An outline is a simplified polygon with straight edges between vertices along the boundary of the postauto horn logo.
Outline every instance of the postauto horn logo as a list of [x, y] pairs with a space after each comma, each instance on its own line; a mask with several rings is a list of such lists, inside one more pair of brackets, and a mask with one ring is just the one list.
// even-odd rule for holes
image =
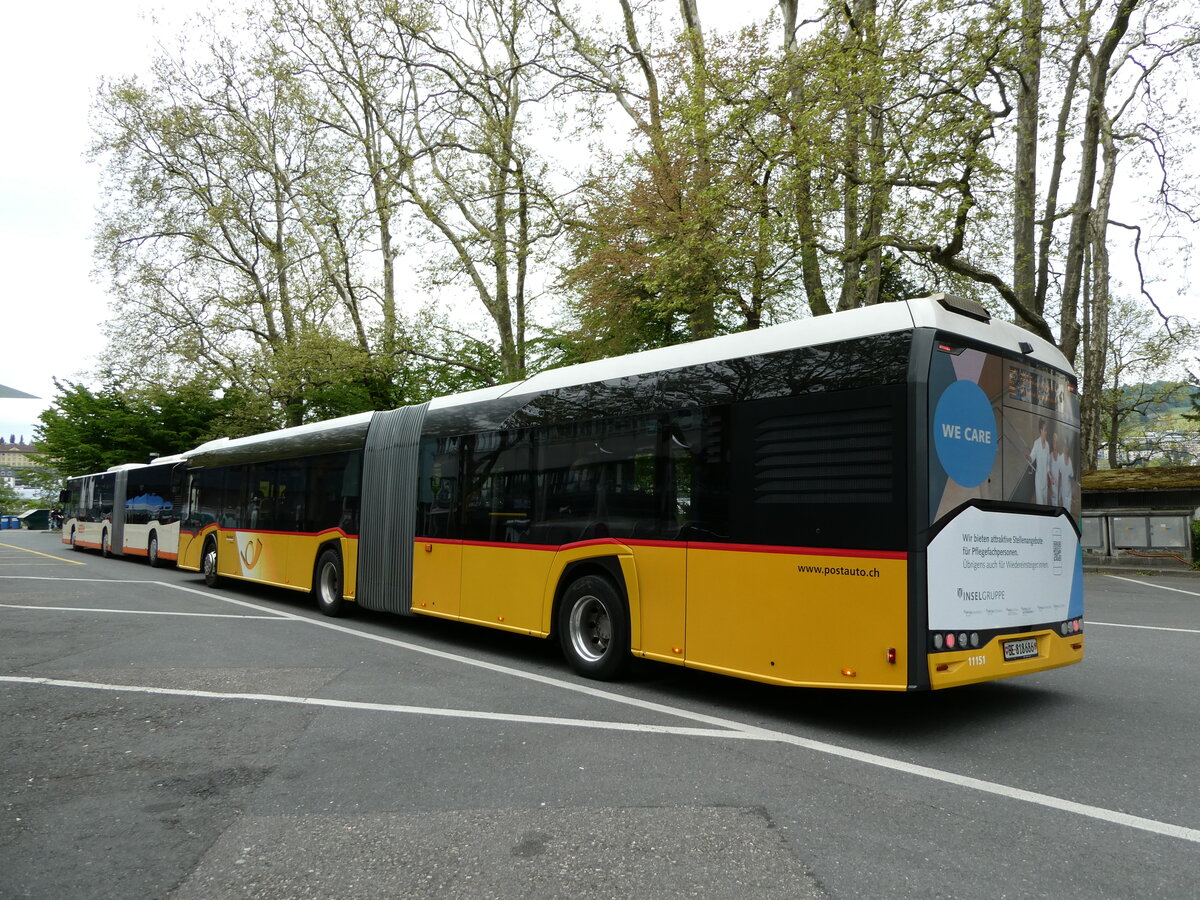
[[960, 380], [951, 384], [942, 394], [936, 407], [933, 424], [933, 440], [938, 459], [949, 477], [963, 487], [974, 487], [985, 481], [993, 468], [998, 448], [998, 437], [995, 417], [990, 403], [984, 391], [973, 381]]

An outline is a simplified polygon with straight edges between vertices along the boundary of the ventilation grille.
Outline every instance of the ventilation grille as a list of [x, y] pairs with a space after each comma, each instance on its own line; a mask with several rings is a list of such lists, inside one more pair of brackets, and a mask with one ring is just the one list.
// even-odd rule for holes
[[756, 428], [754, 494], [756, 503], [783, 504], [892, 503], [895, 496], [894, 460], [897, 424], [890, 406], [839, 411], [835, 410], [775, 417], [761, 421]]

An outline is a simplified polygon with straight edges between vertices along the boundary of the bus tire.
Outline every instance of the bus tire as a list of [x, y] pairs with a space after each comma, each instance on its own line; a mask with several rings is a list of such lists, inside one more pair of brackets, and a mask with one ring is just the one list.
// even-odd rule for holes
[[328, 617], [339, 617], [346, 612], [346, 602], [343, 595], [343, 583], [341, 553], [333, 547], [327, 547], [319, 555], [314, 574], [312, 593], [319, 611]]
[[76, 529], [72, 526], [70, 533], [69, 541], [70, 547], [73, 551], [79, 551], [81, 548], [77, 541]]
[[157, 569], [161, 564], [161, 560], [159, 556], [159, 548], [157, 534], [151, 533], [148, 544], [147, 551], [147, 558], [150, 566]]
[[589, 574], [575, 579], [565, 590], [558, 609], [557, 631], [561, 648], [568, 663], [579, 675], [599, 680], [614, 680], [626, 674], [631, 662], [629, 613], [625, 602], [609, 580], [601, 575]]
[[219, 584], [217, 542], [211, 537], [206, 540], [203, 549], [201, 559], [201, 569], [206, 586], [215, 587]]
[[111, 553], [110, 538], [108, 529], [104, 529], [102, 533], [101, 546], [101, 555], [105, 558], [110, 558], [112, 554]]

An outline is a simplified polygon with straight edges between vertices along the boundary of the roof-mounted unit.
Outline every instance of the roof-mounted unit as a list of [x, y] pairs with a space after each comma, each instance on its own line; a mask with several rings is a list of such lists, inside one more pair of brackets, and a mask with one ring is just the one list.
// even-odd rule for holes
[[932, 294], [930, 298], [949, 311], [985, 322], [990, 322], [991, 316], [989, 312], [982, 304], [970, 299], [947, 293]]

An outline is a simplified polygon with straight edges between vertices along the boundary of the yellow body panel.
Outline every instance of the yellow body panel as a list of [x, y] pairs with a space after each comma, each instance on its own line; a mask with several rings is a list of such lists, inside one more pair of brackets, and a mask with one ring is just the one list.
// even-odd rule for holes
[[343, 565], [343, 595], [350, 600], [356, 599], [357, 593], [357, 551], [358, 537], [343, 536], [340, 541]]
[[[1037, 631], [998, 636], [981, 648], [963, 651], [929, 654], [929, 671], [931, 687], [937, 689], [999, 679], [1046, 670], [1076, 663], [1083, 659], [1084, 639], [1082, 634], [1074, 634], [1064, 637], [1052, 631]], [[1001, 642], [1016, 637], [1035, 637], [1038, 645], [1038, 656], [1020, 660], [1004, 661]]]
[[194, 537], [186, 534], [181, 535], [178, 567], [199, 572], [202, 548], [209, 535], [215, 534], [218, 550], [218, 574], [223, 577], [256, 582], [302, 591], [311, 591], [316, 558], [321, 548], [332, 540], [338, 542], [344, 563], [343, 580], [345, 586], [354, 584], [357, 542], [334, 533], [304, 534], [249, 531], [207, 528]]
[[204, 541], [207, 535], [216, 531], [215, 525], [194, 535], [188, 532], [181, 532], [179, 539], [179, 553], [177, 564], [179, 568], [192, 571], [200, 571], [201, 565], [201, 554]]
[[462, 551], [460, 619], [523, 633], [545, 635], [543, 602], [547, 578], [556, 553], [542, 549], [528, 549], [515, 545], [483, 545], [463, 544]]
[[[413, 612], [540, 636], [551, 633], [554, 598], [566, 567], [597, 556], [617, 559], [630, 605], [631, 652], [643, 657], [774, 684], [892, 690], [907, 689], [908, 612], [907, 563], [904, 559], [841, 556], [664, 545], [627, 545], [613, 540], [568, 546], [560, 549], [418, 541], [414, 545]], [[309, 591], [316, 554], [332, 536], [207, 530], [198, 535], [180, 534], [179, 567], [199, 571], [202, 545], [209, 534], [217, 533], [221, 575]], [[1083, 658], [1083, 636], [1043, 631], [1003, 636], [976, 650], [929, 654], [929, 683], [936, 689], [1014, 676], [1072, 664]], [[1003, 661], [1000, 640], [1032, 636], [1038, 640], [1039, 656], [1027, 660]], [[346, 597], [356, 595], [357, 538], [341, 537]]]
[[[777, 684], [904, 690], [907, 686], [907, 561], [900, 560], [693, 548], [688, 551], [687, 639], [686, 658], [689, 666]], [[895, 662], [888, 662], [888, 649], [895, 650]]]
[[412, 608], [415, 612], [458, 619], [460, 608], [462, 545], [457, 542], [433, 542], [417, 540], [414, 548], [413, 567]]
[[632, 549], [641, 601], [636, 612], [631, 608], [631, 617], [640, 624], [640, 641], [634, 641], [634, 652], [647, 658], [680, 664], [684, 663], [686, 650], [685, 633], [687, 594], [687, 549], [682, 546], [639, 546]]

